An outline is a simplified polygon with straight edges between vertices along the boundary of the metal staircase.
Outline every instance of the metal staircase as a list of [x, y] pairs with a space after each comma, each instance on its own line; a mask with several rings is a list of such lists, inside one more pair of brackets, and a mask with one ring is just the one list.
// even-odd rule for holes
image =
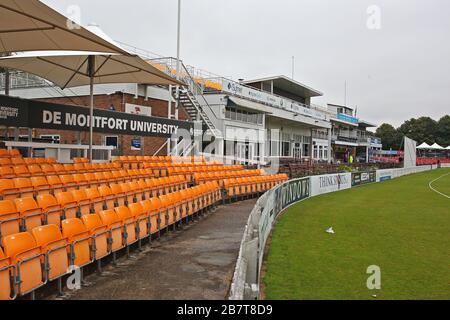
[[[194, 79], [184, 64], [180, 61], [179, 66], [180, 70], [178, 79], [186, 84], [186, 86], [179, 87], [178, 92], [176, 87], [172, 87], [171, 94], [175, 101], [178, 99], [180, 105], [187, 113], [192, 121], [202, 121], [205, 131], [209, 131], [210, 134], [217, 139], [222, 139], [222, 133], [216, 128], [206, 112], [205, 109], [209, 109], [211, 114], [215, 114], [203, 94], [203, 90], [199, 84]], [[177, 61], [175, 58], [161, 58], [159, 59], [152, 59], [150, 63], [158, 65], [159, 68], [163, 67], [165, 72], [176, 79]]]

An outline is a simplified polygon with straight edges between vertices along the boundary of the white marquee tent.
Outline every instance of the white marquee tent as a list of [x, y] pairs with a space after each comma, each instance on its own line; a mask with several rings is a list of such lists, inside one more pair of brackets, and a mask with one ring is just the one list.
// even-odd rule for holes
[[428, 144], [424, 142], [425, 143], [423, 143], [417, 147], [417, 149], [424, 150], [430, 149], [430, 145], [428, 145]]

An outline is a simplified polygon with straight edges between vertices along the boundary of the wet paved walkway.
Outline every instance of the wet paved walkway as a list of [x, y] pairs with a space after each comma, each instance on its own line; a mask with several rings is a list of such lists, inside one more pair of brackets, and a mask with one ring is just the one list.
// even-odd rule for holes
[[219, 207], [215, 213], [211, 213], [179, 231], [170, 232], [162, 237], [159, 241], [153, 241], [152, 246], [145, 246], [143, 252], [133, 251], [130, 259], [120, 258], [116, 267], [111, 264], [103, 268], [104, 273], [101, 277], [95, 273], [85, 278], [91, 285], [70, 295], [66, 298], [87, 300], [102, 299], [114, 300], [125, 299], [141, 299], [145, 300], [168, 299], [180, 299], [184, 300], [199, 299], [225, 299], [228, 294], [245, 225], [256, 200], [249, 200]]

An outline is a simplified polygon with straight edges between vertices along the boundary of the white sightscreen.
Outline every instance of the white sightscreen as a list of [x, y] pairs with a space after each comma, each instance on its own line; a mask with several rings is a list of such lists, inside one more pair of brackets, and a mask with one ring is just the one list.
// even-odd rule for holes
[[416, 152], [417, 142], [405, 136], [404, 147], [404, 167], [406, 168], [415, 167], [416, 165]]

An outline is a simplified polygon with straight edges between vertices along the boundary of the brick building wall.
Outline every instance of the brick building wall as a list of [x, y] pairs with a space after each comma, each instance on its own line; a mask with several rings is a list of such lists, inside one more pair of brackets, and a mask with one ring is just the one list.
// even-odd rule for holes
[[[125, 112], [125, 104], [128, 103], [138, 105], [152, 107], [152, 116], [168, 118], [168, 101], [141, 97], [135, 97], [135, 95], [118, 92], [110, 95], [95, 95], [94, 100], [95, 108], [102, 109], [109, 109], [112, 105], [117, 112]], [[153, 155], [167, 140], [166, 138], [156, 137], [144, 137], [142, 145], [144, 151], [135, 151], [131, 150], [131, 143], [133, 139], [139, 137], [130, 135], [118, 135], [119, 149], [112, 154], [119, 155]], [[78, 138], [85, 145], [89, 144], [89, 132], [82, 132], [44, 129], [35, 129], [33, 132], [33, 137], [38, 138], [42, 135], [60, 135], [60, 143], [65, 144], [78, 144]], [[54, 103], [83, 106], [89, 107], [90, 96], [77, 96], [75, 97], [67, 97], [40, 99], [38, 100]], [[98, 134], [94, 133], [93, 141], [94, 145], [104, 145], [105, 136], [114, 136], [111, 134]], [[189, 120], [187, 115], [181, 107], [178, 115], [180, 120]], [[161, 155], [166, 155], [166, 147], [158, 154]], [[28, 131], [22, 130], [19, 134], [28, 135]], [[172, 116], [175, 111], [175, 107], [173, 103], [172, 108]], [[14, 134], [11, 130], [10, 134]]]

